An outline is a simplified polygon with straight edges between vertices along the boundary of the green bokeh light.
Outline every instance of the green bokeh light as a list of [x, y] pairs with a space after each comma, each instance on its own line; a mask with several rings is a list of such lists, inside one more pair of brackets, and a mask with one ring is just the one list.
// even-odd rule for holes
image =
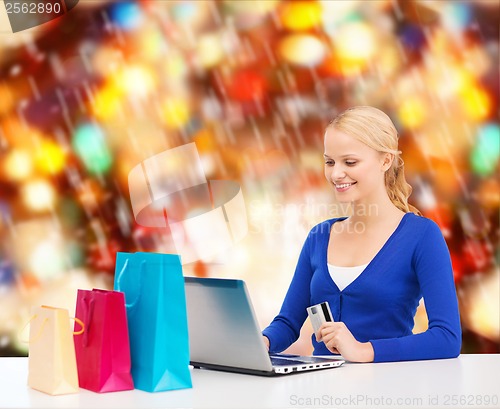
[[95, 124], [87, 123], [79, 126], [74, 134], [72, 144], [73, 148], [89, 173], [94, 174], [103, 174], [110, 170], [113, 161], [111, 154], [106, 144], [104, 134], [101, 128]]
[[490, 123], [491, 124], [486, 124], [479, 129], [477, 141], [475, 146], [471, 153], [470, 158], [471, 165], [475, 173], [484, 176], [488, 176], [494, 173], [497, 166], [500, 154], [500, 130], [498, 125]]

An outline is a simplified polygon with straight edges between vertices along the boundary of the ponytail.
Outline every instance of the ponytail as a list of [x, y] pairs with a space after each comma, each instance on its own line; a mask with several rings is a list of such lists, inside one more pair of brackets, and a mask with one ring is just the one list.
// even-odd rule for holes
[[415, 207], [408, 203], [408, 199], [412, 192], [412, 187], [406, 181], [404, 173], [404, 162], [398, 153], [395, 158], [391, 167], [385, 172], [385, 184], [388, 195], [392, 203], [399, 209], [406, 213], [412, 212], [418, 215], [422, 213]]

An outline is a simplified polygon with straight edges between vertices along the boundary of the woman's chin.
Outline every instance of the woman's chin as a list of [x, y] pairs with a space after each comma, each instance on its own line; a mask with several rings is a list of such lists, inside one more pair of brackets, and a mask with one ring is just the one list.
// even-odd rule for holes
[[347, 204], [351, 203], [355, 200], [354, 197], [354, 196], [340, 193], [340, 194], [336, 192], [336, 198], [337, 202], [343, 204]]

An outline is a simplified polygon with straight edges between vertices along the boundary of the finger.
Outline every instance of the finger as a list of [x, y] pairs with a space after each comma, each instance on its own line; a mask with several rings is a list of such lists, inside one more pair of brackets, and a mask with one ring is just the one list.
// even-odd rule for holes
[[329, 333], [326, 327], [324, 329], [322, 325], [315, 334], [316, 335], [316, 339], [318, 342], [323, 341], [324, 337]]
[[331, 341], [325, 344], [326, 345], [328, 350], [333, 353], [338, 353], [338, 351], [335, 345], [335, 344], [334, 340], [331, 340]]
[[[323, 324], [318, 331], [321, 335], [323, 337], [336, 331], [336, 327], [331, 325], [327, 325]], [[330, 323], [329, 323], [327, 324], [332, 324]]]
[[324, 338], [327, 334], [328, 336], [328, 333], [324, 333], [322, 330], [318, 330], [318, 332], [316, 334], [316, 340], [319, 342], [324, 341]]
[[332, 353], [336, 354], [340, 354], [340, 353], [337, 347], [333, 346], [332, 346], [329, 348]]
[[328, 322], [328, 323], [322, 325], [319, 329], [317, 335], [316, 333], [316, 338], [318, 342], [321, 341], [326, 342], [325, 339], [330, 338], [338, 333], [343, 327], [337, 323], [332, 322]]
[[342, 322], [328, 322], [321, 325], [324, 326], [325, 330], [327, 328], [331, 330], [339, 330], [343, 328], [346, 328], [345, 324]]

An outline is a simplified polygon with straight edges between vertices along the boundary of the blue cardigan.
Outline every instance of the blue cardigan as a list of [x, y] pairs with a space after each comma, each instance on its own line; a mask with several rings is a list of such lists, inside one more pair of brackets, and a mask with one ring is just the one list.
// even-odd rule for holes
[[[310, 232], [301, 251], [295, 273], [279, 314], [262, 333], [270, 339], [270, 352], [281, 352], [298, 339], [302, 325], [307, 317], [306, 307], [325, 301], [329, 302], [334, 320], [343, 322], [359, 342], [371, 342], [374, 350], [374, 362], [451, 358], [459, 356], [461, 345], [461, 331], [458, 305], [449, 252], [439, 227], [432, 220], [410, 213], [406, 213], [395, 231], [357, 279], [356, 279], [341, 292], [332, 279], [327, 268], [327, 250], [332, 224], [345, 218], [330, 219], [315, 226]], [[423, 296], [429, 323], [427, 331], [419, 334], [412, 334], [416, 309]], [[323, 342], [317, 342], [313, 333], [314, 355], [331, 355]]]

